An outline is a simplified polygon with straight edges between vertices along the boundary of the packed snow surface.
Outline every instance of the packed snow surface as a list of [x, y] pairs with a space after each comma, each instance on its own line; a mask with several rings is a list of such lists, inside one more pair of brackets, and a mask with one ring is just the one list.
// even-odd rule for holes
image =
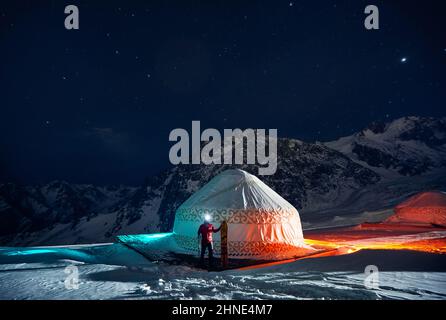
[[[150, 262], [132, 250], [120, 244], [22, 248], [0, 248], [0, 299], [446, 299], [446, 255], [440, 255], [417, 252], [399, 251], [362, 250], [353, 254], [309, 259], [245, 270], [230, 270], [222, 272], [209, 272], [184, 266], [177, 266]], [[364, 272], [366, 265], [376, 265], [379, 269], [379, 286], [372, 289], [366, 287], [367, 276]], [[71, 281], [77, 271], [78, 281]]]

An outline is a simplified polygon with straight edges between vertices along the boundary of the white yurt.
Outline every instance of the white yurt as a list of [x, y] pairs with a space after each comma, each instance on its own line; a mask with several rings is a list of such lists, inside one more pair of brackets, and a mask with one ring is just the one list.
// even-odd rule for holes
[[[205, 215], [210, 217], [211, 222], [217, 229], [224, 220], [228, 223], [228, 254], [231, 259], [280, 260], [305, 255], [315, 250], [304, 243], [300, 218], [297, 209], [255, 176], [237, 168], [236, 170], [227, 170], [216, 176], [184, 202], [176, 211], [173, 234], [177, 250], [183, 253], [196, 254], [197, 250], [197, 234], [199, 226], [204, 222]], [[219, 255], [220, 247], [220, 233], [214, 233], [214, 247], [216, 255]]]

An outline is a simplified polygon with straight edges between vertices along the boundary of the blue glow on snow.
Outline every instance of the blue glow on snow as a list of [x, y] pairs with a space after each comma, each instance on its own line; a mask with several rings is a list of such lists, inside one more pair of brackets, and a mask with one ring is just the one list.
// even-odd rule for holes
[[161, 233], [149, 234], [129, 235], [125, 235], [117, 236], [118, 239], [123, 242], [129, 244], [134, 244], [149, 245], [151, 246], [156, 245], [160, 245], [171, 236], [173, 235], [172, 231], [171, 233]]
[[126, 235], [118, 236], [118, 238], [122, 240], [125, 239], [137, 239], [141, 241], [147, 241], [158, 240], [169, 236], [173, 234], [174, 233], [157, 233], [155, 234], [148, 234], [130, 235]]
[[26, 259], [27, 262], [32, 261], [28, 259], [39, 259], [39, 261], [56, 260], [65, 259], [74, 260], [82, 262], [95, 262], [95, 256], [83, 251], [80, 249], [58, 248], [41, 248], [31, 247], [29, 248], [0, 248], [0, 263], [7, 263], [11, 260], [4, 260], [6, 259], [15, 257], [17, 259]]
[[9, 252], [3, 253], [4, 255], [9, 256], [18, 256], [27, 255], [40, 254], [53, 253], [55, 252], [54, 249], [50, 250], [51, 249], [19, 249], [21, 250], [16, 250]]
[[153, 239], [158, 239], [163, 238], [172, 234], [173, 233], [158, 233], [156, 234], [152, 234], [142, 235], [144, 238], [148, 240]]

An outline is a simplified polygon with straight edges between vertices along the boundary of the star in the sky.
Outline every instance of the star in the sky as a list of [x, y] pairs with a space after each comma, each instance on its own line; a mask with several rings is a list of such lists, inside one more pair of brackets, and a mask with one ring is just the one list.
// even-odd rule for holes
[[407, 62], [407, 58], [405, 57], [403, 57], [400, 59], [401, 63], [406, 63]]

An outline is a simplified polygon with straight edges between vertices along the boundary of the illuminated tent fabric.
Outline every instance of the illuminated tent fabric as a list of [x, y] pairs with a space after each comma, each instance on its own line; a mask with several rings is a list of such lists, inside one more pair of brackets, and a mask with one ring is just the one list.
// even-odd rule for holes
[[[292, 205], [256, 177], [242, 170], [227, 170], [216, 176], [188, 199], [177, 209], [174, 224], [174, 238], [179, 250], [186, 253], [197, 254], [197, 231], [206, 214], [210, 215], [212, 224], [217, 228], [224, 219], [228, 224], [228, 250], [229, 258], [244, 259], [276, 260], [305, 255], [314, 250], [304, 242], [300, 219], [298, 212]], [[214, 248], [218, 256], [220, 248], [220, 233], [214, 233]]]
[[395, 223], [409, 225], [433, 225], [446, 227], [446, 193], [435, 191], [433, 192], [426, 192], [420, 193], [412, 197], [395, 207], [395, 214], [388, 218], [384, 223]]

